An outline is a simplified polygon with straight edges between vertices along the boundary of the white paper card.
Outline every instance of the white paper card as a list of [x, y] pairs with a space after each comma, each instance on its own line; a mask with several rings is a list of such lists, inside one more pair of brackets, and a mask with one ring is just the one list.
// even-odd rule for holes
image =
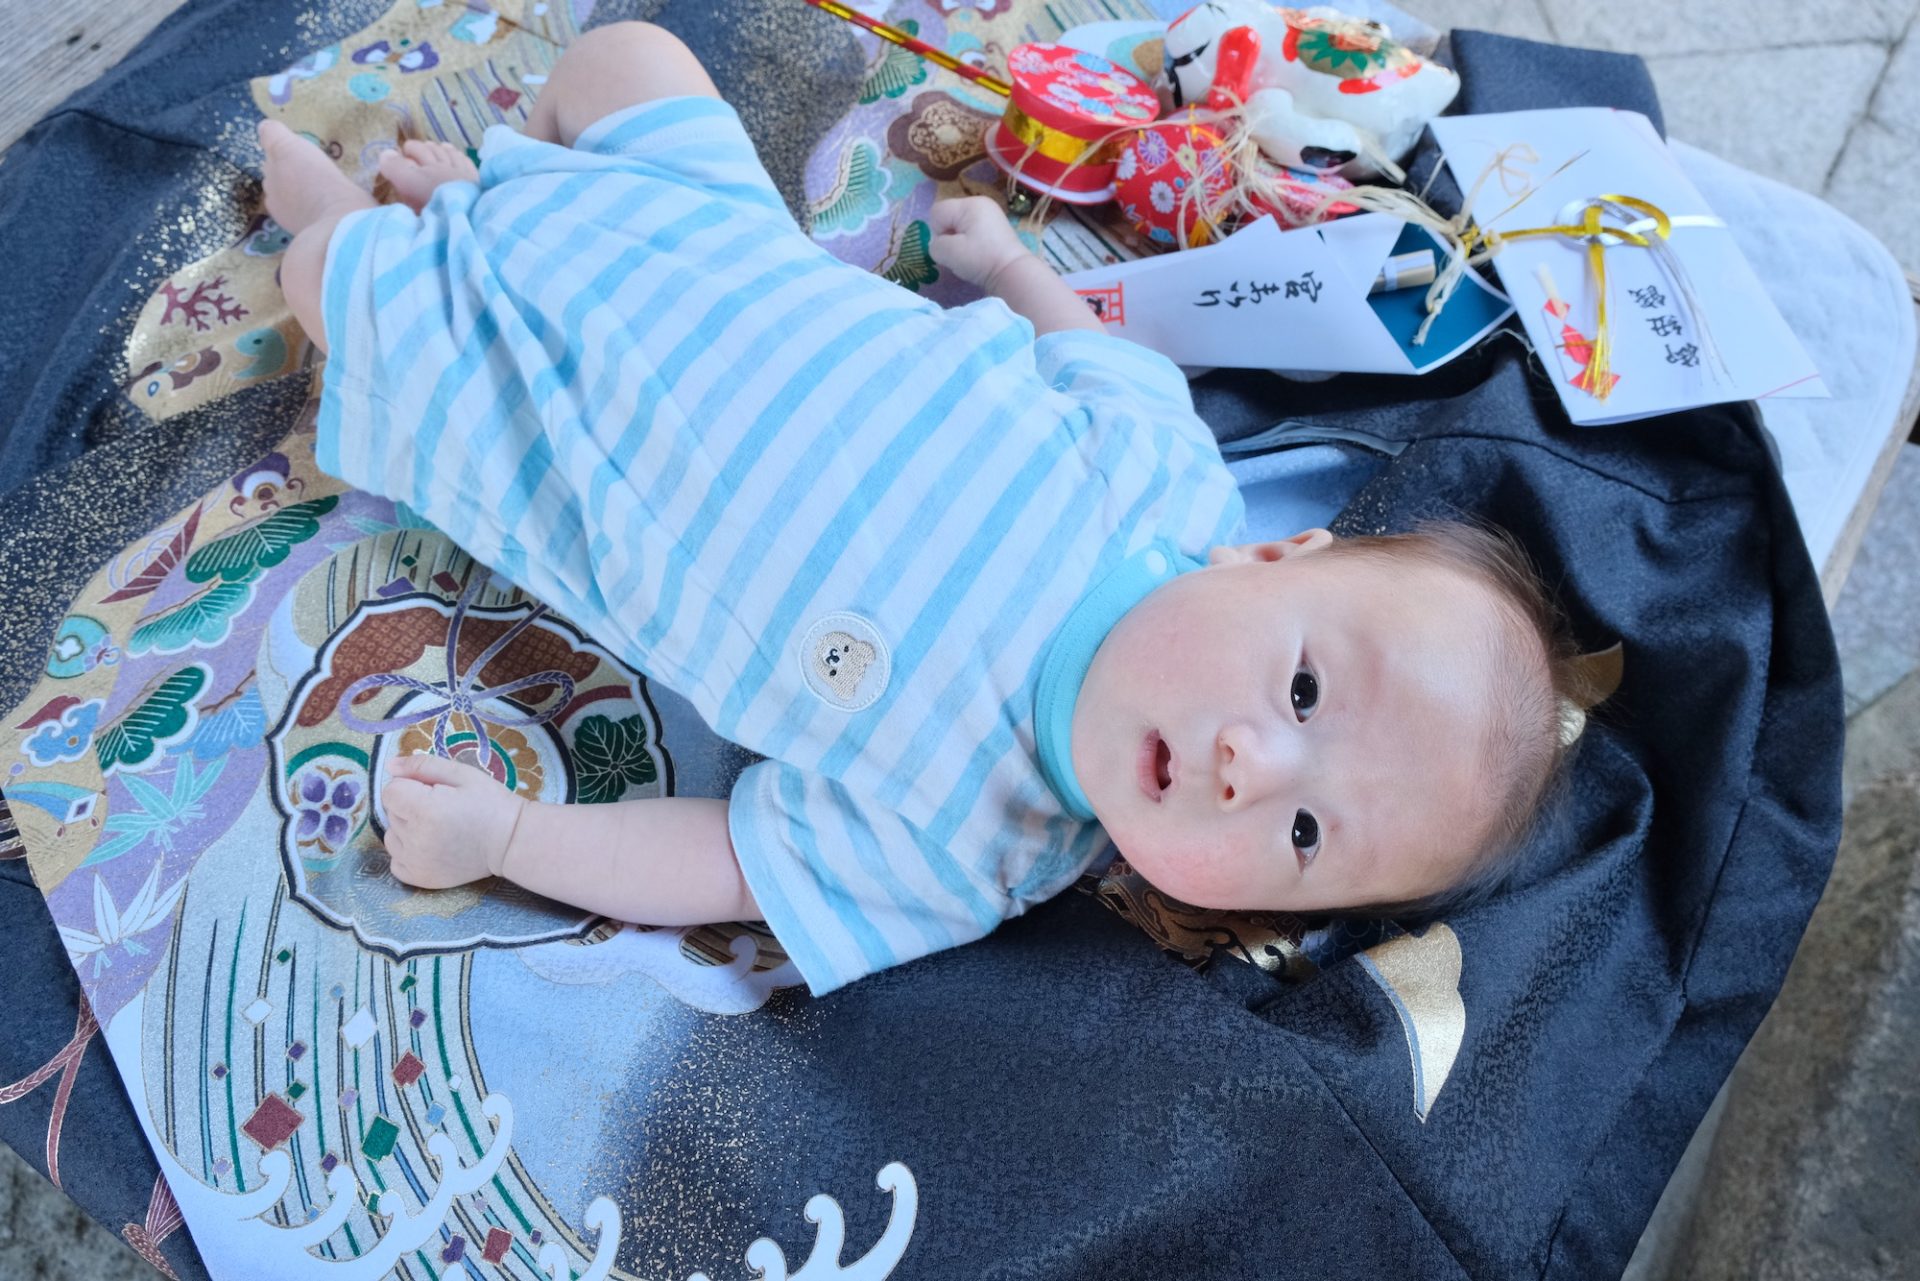
[[[1626, 195], [1655, 205], [1676, 220], [1668, 243], [1680, 265], [1682, 279], [1665, 270], [1657, 254], [1619, 241], [1604, 249], [1612, 346], [1611, 370], [1619, 377], [1604, 400], [1576, 384], [1582, 379], [1599, 303], [1584, 243], [1561, 236], [1508, 241], [1492, 261], [1572, 420], [1586, 425], [1617, 422], [1735, 400], [1828, 395], [1817, 369], [1768, 298], [1755, 272], [1644, 116], [1602, 107], [1439, 118], [1430, 123], [1453, 175], [1465, 193], [1486, 172], [1470, 211], [1483, 229], [1506, 231], [1579, 221], [1584, 203], [1602, 195]], [[1605, 225], [1622, 225], [1619, 216], [1608, 214]], [[1554, 307], [1549, 284], [1564, 307]]]
[[1425, 289], [1369, 298], [1371, 284], [1407, 229], [1405, 222], [1383, 214], [1359, 214], [1318, 226], [1283, 231], [1272, 218], [1261, 219], [1215, 245], [1068, 274], [1063, 279], [1095, 302], [1110, 332], [1145, 345], [1186, 366], [1412, 374], [1433, 368], [1473, 345], [1512, 311], [1505, 297], [1474, 279], [1461, 287], [1446, 319], [1419, 347], [1409, 341], [1418, 319], [1413, 310]]

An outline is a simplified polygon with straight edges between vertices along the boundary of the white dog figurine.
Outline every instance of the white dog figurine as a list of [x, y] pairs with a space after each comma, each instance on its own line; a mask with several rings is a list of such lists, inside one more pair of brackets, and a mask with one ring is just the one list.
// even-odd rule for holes
[[1427, 121], [1445, 109], [1460, 87], [1456, 74], [1394, 41], [1382, 25], [1352, 18], [1332, 8], [1287, 9], [1252, 0], [1212, 0], [1199, 4], [1170, 26], [1165, 39], [1167, 73], [1177, 105], [1203, 102], [1213, 81], [1218, 38], [1236, 27], [1252, 27], [1260, 35], [1261, 51], [1252, 76], [1248, 110], [1254, 139], [1264, 154], [1280, 164], [1362, 180], [1382, 171], [1381, 160], [1397, 164], [1411, 149]]

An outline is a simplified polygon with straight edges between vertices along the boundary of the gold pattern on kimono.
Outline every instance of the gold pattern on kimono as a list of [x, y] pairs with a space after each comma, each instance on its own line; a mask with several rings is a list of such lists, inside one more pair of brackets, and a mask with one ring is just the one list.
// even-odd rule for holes
[[1156, 944], [1197, 968], [1205, 965], [1218, 949], [1278, 977], [1291, 980], [1308, 977], [1318, 970], [1300, 946], [1306, 930], [1300, 917], [1279, 912], [1229, 913], [1193, 907], [1170, 897], [1147, 882], [1122, 859], [1116, 858], [1105, 875], [1082, 878], [1081, 887], [1110, 909], [1145, 932]]
[[1447, 924], [1437, 922], [1418, 935], [1405, 934], [1366, 950], [1358, 959], [1364, 971], [1382, 988], [1396, 1012], [1407, 1040], [1413, 1079], [1413, 1104], [1416, 1115], [1424, 1123], [1453, 1066], [1466, 1034], [1466, 1008], [1459, 989], [1464, 961], [1459, 938]]
[[[454, 3], [423, 7], [414, 0], [398, 0], [374, 23], [341, 41], [310, 52], [283, 70], [250, 81], [251, 96], [262, 117], [280, 120], [321, 147], [356, 184], [382, 198], [387, 193], [377, 174], [378, 155], [408, 138], [447, 140], [475, 155], [484, 130], [495, 123], [521, 127], [558, 54], [576, 33], [568, 3], [502, 0], [489, 11]], [[255, 205], [242, 238], [167, 275], [143, 307], [126, 343], [127, 398], [156, 422], [212, 402], [245, 387], [303, 369], [316, 354], [285, 301], [277, 275], [291, 237]]]

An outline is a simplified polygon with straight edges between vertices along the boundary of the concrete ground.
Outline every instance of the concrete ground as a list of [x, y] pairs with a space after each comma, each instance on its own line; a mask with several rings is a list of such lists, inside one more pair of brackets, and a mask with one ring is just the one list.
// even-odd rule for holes
[[[1627, 1275], [1637, 1281], [1820, 1277], [1823, 1281], [1920, 1276], [1920, 1079], [1911, 1066], [1920, 1048], [1920, 445], [1905, 445], [1833, 615], [1849, 694], [1848, 828], [1834, 877], [1782, 995], [1690, 1150]], [[1875, 233], [1911, 274], [1920, 275], [1920, 0], [1702, 0], [1605, 6], [1586, 0], [1401, 0], [1436, 27], [1466, 26], [1646, 56], [1658, 86], [1672, 135], [1823, 197]], [[180, 0], [67, 0], [52, 18], [30, 0], [0, 0], [0, 149], [69, 93], [114, 64]], [[149, 1281], [159, 1275], [5, 1148], [0, 1146], [0, 1279]]]

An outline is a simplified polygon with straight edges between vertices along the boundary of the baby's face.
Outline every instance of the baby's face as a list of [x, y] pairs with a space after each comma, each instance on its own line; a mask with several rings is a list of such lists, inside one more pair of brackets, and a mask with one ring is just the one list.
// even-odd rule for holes
[[1456, 883], [1492, 817], [1481, 780], [1497, 622], [1490, 592], [1464, 575], [1414, 562], [1325, 553], [1327, 531], [1317, 529], [1283, 542], [1214, 549], [1211, 564], [1158, 587], [1115, 626], [1092, 662], [1072, 722], [1072, 758], [1077, 777], [1103, 826], [1130, 864], [1164, 892], [1196, 906], [1241, 910], [1328, 910], [1416, 899]]

